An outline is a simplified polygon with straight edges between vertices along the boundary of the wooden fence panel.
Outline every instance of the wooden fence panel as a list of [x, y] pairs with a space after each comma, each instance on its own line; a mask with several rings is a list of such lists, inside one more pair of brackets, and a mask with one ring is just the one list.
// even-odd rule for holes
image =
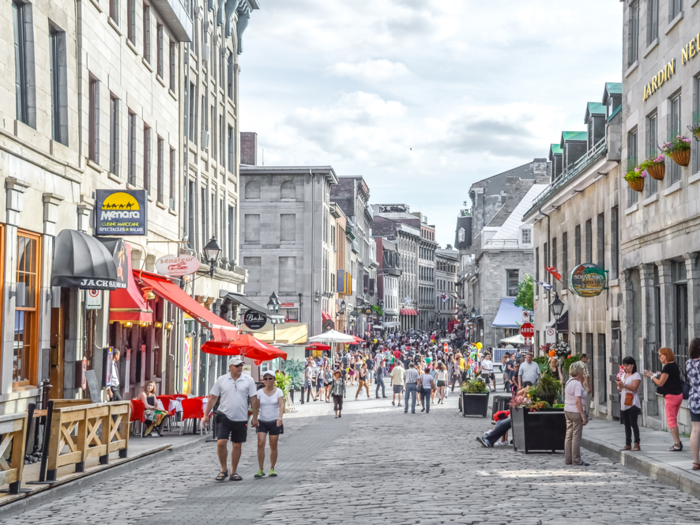
[[[0, 485], [9, 484], [9, 488], [8, 492], [11, 494], [18, 494], [20, 490], [24, 464], [27, 424], [27, 414], [14, 414], [10, 415], [0, 416], [0, 435], [2, 435], [2, 440], [0, 443]], [[11, 445], [12, 447], [12, 453], [9, 459], [9, 463], [4, 457], [6, 452]]]

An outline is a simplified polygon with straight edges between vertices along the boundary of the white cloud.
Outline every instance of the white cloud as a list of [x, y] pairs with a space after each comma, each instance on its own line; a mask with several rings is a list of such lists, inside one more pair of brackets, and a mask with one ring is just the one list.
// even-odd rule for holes
[[352, 64], [345, 62], [340, 62], [327, 69], [332, 76], [345, 77], [366, 82], [377, 82], [392, 79], [399, 77], [406, 76], [409, 72], [405, 65], [399, 62], [395, 62], [385, 59], [374, 60], [369, 59], [361, 63]]
[[259, 11], [254, 12], [245, 35], [245, 51], [241, 57], [241, 130], [257, 132], [268, 164], [332, 164], [339, 174], [362, 174], [370, 187], [373, 202], [408, 202], [413, 210], [424, 212], [437, 227], [438, 239], [443, 245], [454, 242], [454, 220], [472, 182], [547, 155], [550, 143], [558, 141], [562, 130], [584, 130], [583, 117], [587, 101], [601, 101], [604, 82], [621, 80], [622, 5], [608, 0], [587, 0], [583, 2], [553, 2], [549, 0], [449, 1], [433, 0], [266, 0]]

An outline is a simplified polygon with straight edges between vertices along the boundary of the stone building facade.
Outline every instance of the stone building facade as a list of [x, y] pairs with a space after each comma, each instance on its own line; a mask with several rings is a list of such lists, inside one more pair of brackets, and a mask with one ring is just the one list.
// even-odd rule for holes
[[272, 292], [276, 292], [280, 302], [291, 306], [281, 309], [279, 314], [289, 318], [291, 314], [299, 322], [308, 324], [309, 334], [322, 333], [323, 322], [326, 318], [335, 319], [335, 283], [330, 269], [337, 266], [332, 238], [331, 223], [331, 187], [339, 181], [331, 166], [307, 167], [255, 166], [242, 165], [240, 169], [241, 185], [243, 196], [241, 203], [241, 256], [249, 277], [246, 286], [246, 296], [261, 307], [265, 307]]
[[420, 231], [421, 239], [419, 247], [419, 263], [418, 274], [419, 286], [418, 295], [419, 317], [418, 321], [420, 330], [431, 330], [435, 328], [437, 317], [435, 303], [436, 294], [435, 275], [435, 253], [437, 246], [435, 239], [435, 229], [434, 225], [428, 225], [427, 218], [419, 212], [412, 213], [420, 219]]
[[437, 296], [435, 305], [437, 317], [436, 322], [436, 327], [443, 330], [448, 330], [450, 327], [450, 321], [455, 322], [458, 305], [458, 301], [460, 296], [457, 292], [457, 284], [459, 268], [459, 252], [448, 245], [446, 249], [437, 248], [435, 252], [435, 283]]
[[[535, 285], [535, 347], [542, 349], [546, 343], [545, 329], [555, 327], [557, 339], [570, 343], [573, 353], [589, 355], [590, 376], [593, 383], [593, 395], [588, 399], [590, 412], [601, 418], [619, 417], [619, 398], [611, 377], [616, 376], [621, 360], [621, 323], [624, 313], [620, 267], [620, 197], [626, 198], [626, 190], [621, 192], [621, 124], [622, 84], [608, 82], [604, 87], [602, 102], [588, 102], [583, 124], [597, 134], [590, 140], [587, 132], [562, 132], [560, 143], [550, 146], [550, 161], [553, 166], [565, 166], [552, 171], [552, 182], [537, 198], [525, 215], [525, 221], [533, 225], [535, 252], [535, 280], [551, 284], [553, 288], [550, 293], [540, 286]], [[582, 297], [572, 290], [571, 273], [579, 264], [590, 263], [607, 273], [607, 289], [596, 297]], [[549, 305], [558, 296], [566, 307], [559, 323], [554, 319]], [[554, 266], [563, 278], [559, 282], [544, 268]], [[572, 143], [578, 148], [579, 143], [587, 144], [585, 149], [573, 150]], [[566, 161], [561, 160], [567, 151], [570, 155]]]
[[399, 316], [400, 314], [401, 298], [399, 294], [399, 280], [402, 274], [400, 266], [400, 256], [397, 242], [376, 235], [374, 238], [376, 244], [377, 258], [379, 265], [377, 272], [377, 293], [382, 302], [381, 303], [383, 314], [382, 328], [388, 332], [395, 332], [400, 326]]
[[[620, 282], [624, 312], [622, 323], [622, 347], [625, 355], [634, 355], [641, 367], [655, 371], [661, 369], [656, 354], [659, 347], [668, 347], [673, 350], [681, 367], [685, 365], [689, 340], [700, 336], [699, 275], [700, 232], [698, 213], [700, 198], [700, 149], [688, 128], [696, 125], [700, 104], [700, 63], [697, 38], [700, 19], [700, 5], [694, 2], [667, 1], [634, 3], [625, 0], [624, 7], [623, 58], [622, 158], [631, 166], [645, 159], [660, 154], [658, 146], [678, 134], [691, 139], [691, 159], [688, 166], [681, 166], [666, 157], [664, 179], [656, 182], [646, 177], [641, 195], [626, 188], [625, 180], [621, 180], [620, 259]], [[643, 409], [644, 424], [657, 428], [666, 428], [663, 399], [656, 395], [654, 385], [645, 377]], [[683, 432], [689, 428], [689, 415], [684, 400], [679, 416], [679, 426]]]

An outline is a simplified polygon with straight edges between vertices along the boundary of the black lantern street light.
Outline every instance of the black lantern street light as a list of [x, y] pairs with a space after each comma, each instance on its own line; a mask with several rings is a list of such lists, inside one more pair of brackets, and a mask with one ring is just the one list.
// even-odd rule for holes
[[204, 253], [210, 268], [210, 277], [213, 278], [215, 267], [217, 263], [222, 250], [222, 249], [214, 235], [204, 248]]
[[555, 299], [550, 305], [551, 310], [557, 322], [558, 323], [563, 311], [565, 305], [559, 298], [557, 293], [555, 293]]
[[[279, 311], [281, 304], [275, 292], [273, 291], [267, 303], [267, 307], [270, 312], [275, 314]], [[273, 318], [270, 318], [270, 322], [272, 323], [273, 327], [273, 345], [277, 344], [276, 343], [276, 328], [277, 320]]]
[[476, 318], [477, 314], [476, 309], [473, 307], [471, 311], [471, 319], [472, 319]]

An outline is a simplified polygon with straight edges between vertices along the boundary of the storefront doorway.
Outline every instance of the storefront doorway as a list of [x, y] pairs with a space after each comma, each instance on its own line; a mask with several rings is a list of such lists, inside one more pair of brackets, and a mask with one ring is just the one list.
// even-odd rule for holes
[[61, 297], [60, 308], [52, 308], [51, 313], [50, 361], [50, 370], [51, 398], [56, 399], [63, 399], [64, 394], [65, 342], [68, 332], [68, 318], [70, 295], [69, 289], [65, 288], [61, 288]]

